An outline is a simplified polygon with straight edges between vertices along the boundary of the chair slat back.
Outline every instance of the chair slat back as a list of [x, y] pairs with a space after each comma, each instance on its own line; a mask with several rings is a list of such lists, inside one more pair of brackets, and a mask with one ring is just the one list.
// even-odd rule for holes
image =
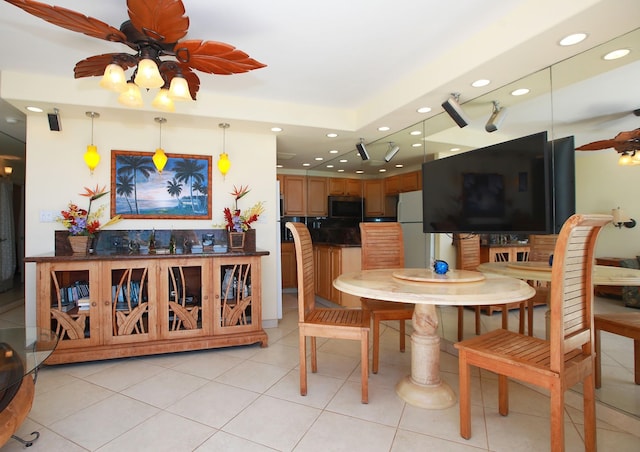
[[550, 255], [554, 253], [557, 240], [559, 234], [551, 234], [539, 235], [535, 234], [529, 236], [530, 251], [529, 254], [529, 261], [544, 262], [548, 262]]
[[592, 273], [596, 240], [601, 228], [613, 218], [608, 215], [581, 215], [577, 214], [569, 218], [564, 224], [558, 236], [554, 251], [551, 285], [551, 314], [550, 325], [551, 369], [557, 372], [563, 371], [565, 353], [582, 348], [582, 353], [589, 355], [593, 353], [592, 345], [593, 337], [592, 327], [593, 319], [592, 303], [593, 295]]
[[361, 268], [365, 270], [389, 268], [404, 268], [404, 247], [402, 227], [400, 223], [395, 222], [381, 223], [364, 223], [360, 223], [361, 239]]
[[287, 222], [285, 226], [291, 231], [293, 236], [296, 255], [297, 274], [298, 282], [298, 303], [299, 321], [304, 323], [305, 316], [315, 308], [314, 260], [312, 242], [308, 228], [303, 223], [295, 222]]
[[476, 234], [454, 234], [454, 242], [456, 249], [456, 268], [462, 270], [467, 270], [476, 271], [481, 262], [480, 251], [480, 237]]

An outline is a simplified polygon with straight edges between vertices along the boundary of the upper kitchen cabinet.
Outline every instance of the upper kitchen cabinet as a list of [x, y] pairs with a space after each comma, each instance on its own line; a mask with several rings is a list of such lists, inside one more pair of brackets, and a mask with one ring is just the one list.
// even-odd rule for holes
[[328, 178], [328, 195], [333, 196], [351, 196], [362, 197], [362, 181], [358, 179], [348, 178]]
[[327, 216], [328, 212], [328, 206], [327, 183], [328, 178], [324, 177], [311, 177], [307, 177], [307, 216]]
[[283, 175], [284, 189], [283, 188], [284, 203], [284, 215], [289, 216], [305, 216], [307, 211], [307, 180], [306, 176], [294, 175]]
[[415, 171], [392, 176], [384, 179], [385, 183], [385, 195], [395, 195], [400, 193], [421, 190], [422, 188], [422, 179], [421, 171]]
[[368, 217], [385, 216], [385, 204], [384, 183], [384, 179], [372, 179], [364, 181], [365, 216]]

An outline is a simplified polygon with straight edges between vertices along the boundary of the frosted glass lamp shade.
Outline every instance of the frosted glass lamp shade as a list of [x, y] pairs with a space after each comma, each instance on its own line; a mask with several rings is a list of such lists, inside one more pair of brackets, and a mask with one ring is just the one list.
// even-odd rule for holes
[[109, 64], [105, 69], [103, 76], [100, 82], [100, 86], [106, 89], [117, 92], [124, 92], [127, 88], [127, 84], [125, 74], [123, 68], [116, 64]]
[[188, 84], [186, 80], [182, 77], [176, 76], [171, 80], [171, 82], [169, 90], [170, 96], [173, 100], [178, 101], [190, 101], [192, 100]]
[[161, 75], [155, 62], [150, 59], [142, 59], [138, 65], [137, 72], [134, 80], [135, 84], [141, 88], [150, 89], [161, 88], [165, 83], [165, 82]]

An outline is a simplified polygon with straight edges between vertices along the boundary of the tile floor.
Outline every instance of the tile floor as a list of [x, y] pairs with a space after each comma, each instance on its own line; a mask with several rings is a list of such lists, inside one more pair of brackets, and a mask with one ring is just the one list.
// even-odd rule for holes
[[[284, 316], [277, 328], [269, 329], [269, 347], [249, 346], [78, 364], [44, 367], [38, 374], [35, 401], [29, 417], [18, 431], [24, 438], [37, 429], [42, 437], [28, 450], [37, 451], [322, 451], [543, 451], [549, 449], [548, 396], [518, 383], [511, 383], [511, 412], [506, 418], [497, 414], [497, 379], [488, 372], [476, 373], [474, 380], [472, 439], [464, 440], [458, 434], [458, 406], [443, 410], [426, 410], [407, 405], [394, 392], [394, 383], [410, 371], [410, 353], [397, 352], [397, 332], [392, 323], [383, 329], [380, 373], [370, 376], [369, 405], [360, 404], [358, 342], [319, 339], [319, 373], [310, 375], [308, 396], [302, 398], [298, 393], [297, 316], [295, 294], [284, 294]], [[640, 451], [640, 418], [627, 416], [598, 404], [598, 444], [600, 451]], [[603, 391], [617, 392], [639, 404], [638, 393], [629, 397], [632, 362], [627, 356], [632, 346], [608, 336], [604, 338], [605, 362]], [[567, 393], [566, 426], [566, 444], [569, 451], [583, 451], [581, 399], [571, 390]], [[450, 342], [444, 340], [441, 364], [442, 377], [457, 391], [457, 360]], [[441, 332], [444, 338], [454, 338], [455, 308], [441, 308]], [[23, 324], [23, 308], [15, 307], [0, 314], [0, 327]], [[483, 316], [483, 329], [493, 328], [499, 324], [499, 315]], [[18, 442], [10, 440], [0, 452], [24, 450]], [[536, 308], [536, 328], [544, 328], [544, 309]], [[472, 335], [473, 313], [467, 309], [465, 330]], [[509, 324], [517, 325], [517, 314], [513, 313]]]

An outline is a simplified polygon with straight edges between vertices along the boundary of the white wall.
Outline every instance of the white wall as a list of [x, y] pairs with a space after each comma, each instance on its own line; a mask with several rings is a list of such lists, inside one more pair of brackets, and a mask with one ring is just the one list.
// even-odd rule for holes
[[[41, 223], [39, 219], [41, 210], [60, 212], [72, 201], [85, 208], [89, 200], [79, 195], [86, 187], [111, 186], [110, 150], [154, 151], [159, 143], [159, 126], [155, 122], [139, 123], [123, 123], [116, 118], [110, 120], [102, 118], [94, 120], [94, 141], [102, 160], [92, 176], [84, 163], [83, 155], [91, 138], [91, 123], [88, 117], [62, 117], [62, 132], [50, 132], [45, 116], [27, 116], [25, 243], [27, 256], [54, 252], [54, 231], [63, 229], [60, 223]], [[276, 174], [276, 139], [272, 134], [245, 133], [233, 129], [233, 123], [226, 133], [226, 150], [233, 164], [224, 181], [217, 169], [216, 164], [222, 145], [222, 131], [215, 121], [210, 128], [172, 127], [170, 116], [162, 128], [162, 146], [167, 153], [181, 154], [212, 155], [212, 220], [123, 220], [110, 228], [115, 229], [206, 229], [223, 223], [223, 207], [232, 206], [233, 198], [230, 194], [234, 186], [249, 185], [251, 192], [239, 201], [239, 208], [248, 208], [258, 201], [265, 201], [266, 211], [255, 225], [257, 236], [257, 248], [269, 251], [270, 255], [262, 258], [263, 319], [271, 323], [277, 320], [276, 257], [280, 251], [276, 247], [277, 228], [275, 210], [278, 201], [275, 189]], [[35, 264], [27, 264], [25, 287], [27, 325], [35, 325]], [[109, 196], [104, 196], [95, 204], [109, 204]], [[102, 219], [108, 220], [109, 205]]]

